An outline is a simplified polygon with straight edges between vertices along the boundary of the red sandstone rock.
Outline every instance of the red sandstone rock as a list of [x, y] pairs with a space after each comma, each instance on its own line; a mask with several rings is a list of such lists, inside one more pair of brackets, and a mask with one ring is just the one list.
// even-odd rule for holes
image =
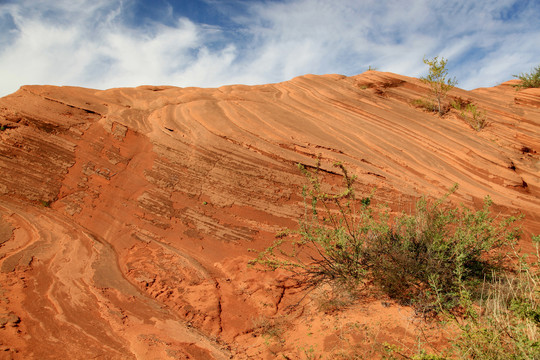
[[[418, 330], [412, 324], [412, 310], [397, 306], [387, 307], [377, 299], [368, 300], [336, 316], [317, 310], [317, 293], [290, 309], [304, 294], [288, 286], [281, 275], [247, 269], [248, 248], [264, 249], [282, 227], [294, 228], [303, 208], [299, 190], [304, 180], [296, 168], [297, 163], [313, 165], [320, 154], [329, 184], [341, 183], [331, 164], [339, 160], [359, 178], [360, 190], [378, 189], [376, 196], [399, 211], [411, 209], [414, 199], [421, 195], [440, 196], [457, 181], [461, 187], [453, 199], [477, 207], [485, 195], [491, 196], [502, 214], [526, 214], [524, 247], [529, 247], [527, 234], [540, 232], [540, 93], [535, 89], [516, 91], [509, 82], [493, 88], [470, 91], [454, 89], [449, 96], [469, 100], [485, 111], [490, 124], [480, 132], [473, 131], [453, 109], [442, 118], [411, 106], [412, 100], [428, 96], [428, 89], [418, 79], [372, 71], [354, 77], [305, 75], [283, 83], [259, 86], [229, 86], [213, 89], [144, 86], [100, 91], [73, 87], [27, 86], [0, 100], [0, 276], [0, 312], [17, 317], [17, 325], [0, 328], [1, 345], [13, 358], [202, 359], [270, 359], [279, 353], [294, 358], [310, 347], [329, 354], [346, 341], [365, 345], [372, 341], [398, 340], [405, 344], [414, 344]], [[279, 331], [283, 342], [268, 336], [268, 326]], [[379, 328], [373, 339], [357, 329]]]

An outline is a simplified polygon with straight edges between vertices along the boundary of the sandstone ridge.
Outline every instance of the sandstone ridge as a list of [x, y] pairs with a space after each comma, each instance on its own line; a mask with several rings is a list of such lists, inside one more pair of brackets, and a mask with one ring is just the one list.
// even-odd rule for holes
[[[0, 99], [0, 313], [7, 319], [0, 329], [0, 345], [12, 358], [100, 358], [115, 359], [178, 358], [182, 359], [271, 358], [277, 351], [294, 357], [302, 345], [303, 314], [290, 315], [285, 309], [299, 300], [298, 289], [289, 288], [279, 275], [247, 269], [248, 248], [262, 249], [285, 227], [294, 228], [304, 206], [298, 191], [305, 182], [295, 164], [313, 166], [320, 157], [328, 186], [338, 190], [342, 178], [333, 164], [339, 161], [358, 177], [359, 191], [376, 190], [376, 197], [397, 211], [408, 210], [420, 195], [441, 196], [456, 182], [461, 186], [452, 200], [476, 207], [489, 194], [502, 214], [526, 214], [524, 248], [529, 248], [530, 233], [540, 233], [540, 89], [515, 90], [511, 82], [471, 91], [452, 89], [450, 98], [471, 101], [487, 113], [488, 127], [476, 133], [454, 108], [442, 117], [413, 106], [413, 100], [429, 97], [428, 87], [419, 80], [390, 73], [371, 71], [357, 76], [327, 75], [306, 75], [283, 83], [255, 86], [234, 85], [211, 89], [152, 86], [98, 90], [71, 87], [25, 86], [13, 94]], [[285, 318], [293, 331], [282, 344], [267, 346], [256, 319]], [[377, 301], [363, 305], [367, 310], [357, 321], [395, 323], [397, 308], [381, 308]], [[414, 343], [414, 331], [399, 325], [382, 326], [381, 336], [397, 336]], [[330, 330], [309, 338], [323, 351], [331, 351], [335, 335]], [[336, 319], [314, 314], [321, 329]]]

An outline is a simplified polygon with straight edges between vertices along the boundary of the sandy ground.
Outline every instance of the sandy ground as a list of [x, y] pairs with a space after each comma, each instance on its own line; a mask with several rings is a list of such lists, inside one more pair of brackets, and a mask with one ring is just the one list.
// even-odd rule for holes
[[[210, 359], [339, 358], [354, 353], [370, 359], [383, 341], [411, 349], [418, 345], [440, 347], [451, 334], [419, 320], [412, 309], [366, 292], [359, 300], [329, 297], [324, 288], [306, 294], [289, 283], [283, 273], [262, 273], [246, 266], [253, 254], [249, 249], [262, 250], [273, 241], [275, 233], [284, 228], [295, 228], [304, 206], [299, 192], [305, 181], [295, 164], [313, 165], [320, 156], [328, 190], [339, 191], [341, 178], [332, 164], [340, 160], [358, 179], [360, 193], [376, 188], [375, 200], [389, 203], [394, 211], [410, 211], [419, 195], [441, 196], [456, 182], [461, 187], [450, 199], [477, 208], [486, 194], [491, 196], [500, 215], [525, 214], [523, 248], [530, 251], [530, 233], [540, 234], [540, 88], [516, 91], [509, 82], [490, 89], [452, 90], [449, 96], [475, 102], [487, 114], [488, 127], [476, 133], [454, 109], [441, 117], [411, 105], [412, 100], [428, 97], [428, 89], [418, 79], [372, 71], [354, 77], [306, 75], [283, 83], [260, 86], [230, 86], [213, 89], [144, 86], [101, 91], [73, 87], [27, 86], [0, 100], [0, 249], [0, 359], [167, 359]], [[336, 303], [346, 304], [335, 310]]]

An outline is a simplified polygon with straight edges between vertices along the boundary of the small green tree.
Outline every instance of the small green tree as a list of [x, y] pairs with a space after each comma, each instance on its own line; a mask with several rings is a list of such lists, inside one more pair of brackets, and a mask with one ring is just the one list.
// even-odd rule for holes
[[437, 102], [439, 114], [443, 114], [442, 100], [446, 97], [446, 95], [457, 83], [457, 79], [448, 77], [448, 70], [446, 69], [447, 59], [437, 56], [432, 59], [423, 58], [423, 62], [429, 66], [429, 73], [427, 76], [419, 78], [424, 82], [428, 84], [434, 97]]
[[521, 79], [521, 83], [513, 86], [519, 89], [526, 88], [540, 88], [540, 65], [533, 69], [534, 70], [529, 73], [522, 73], [519, 75], [513, 75], [513, 77]]

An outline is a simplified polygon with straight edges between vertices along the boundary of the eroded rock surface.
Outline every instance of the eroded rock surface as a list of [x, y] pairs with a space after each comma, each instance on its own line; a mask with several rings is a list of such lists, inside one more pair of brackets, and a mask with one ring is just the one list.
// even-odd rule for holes
[[[279, 229], [295, 227], [304, 205], [298, 191], [305, 182], [295, 164], [313, 165], [320, 156], [328, 186], [338, 190], [341, 179], [332, 164], [340, 160], [357, 177], [361, 192], [377, 187], [376, 198], [390, 203], [394, 211], [409, 210], [418, 195], [440, 196], [456, 182], [461, 186], [454, 199], [475, 207], [489, 194], [502, 214], [526, 214], [524, 248], [530, 233], [540, 233], [540, 94], [536, 88], [517, 92], [510, 83], [475, 91], [453, 90], [450, 97], [472, 101], [487, 114], [488, 126], [479, 133], [471, 129], [454, 109], [441, 118], [411, 105], [413, 100], [428, 97], [428, 89], [418, 80], [392, 74], [371, 71], [354, 77], [306, 75], [283, 83], [260, 86], [229, 86], [213, 89], [144, 86], [101, 91], [71, 87], [27, 86], [0, 100], [0, 318], [0, 357], [25, 358], [182, 359], [273, 358], [277, 353], [296, 358], [311, 346], [329, 353], [342, 346], [342, 341], [362, 343], [390, 338], [414, 344], [417, 329], [411, 325], [411, 309], [384, 306], [375, 298], [335, 318], [310, 304], [298, 305], [303, 296], [279, 275], [247, 269], [250, 248], [261, 250], [270, 243]], [[377, 323], [382, 324], [374, 339], [358, 329]], [[270, 328], [280, 328], [280, 342], [268, 334]]]

